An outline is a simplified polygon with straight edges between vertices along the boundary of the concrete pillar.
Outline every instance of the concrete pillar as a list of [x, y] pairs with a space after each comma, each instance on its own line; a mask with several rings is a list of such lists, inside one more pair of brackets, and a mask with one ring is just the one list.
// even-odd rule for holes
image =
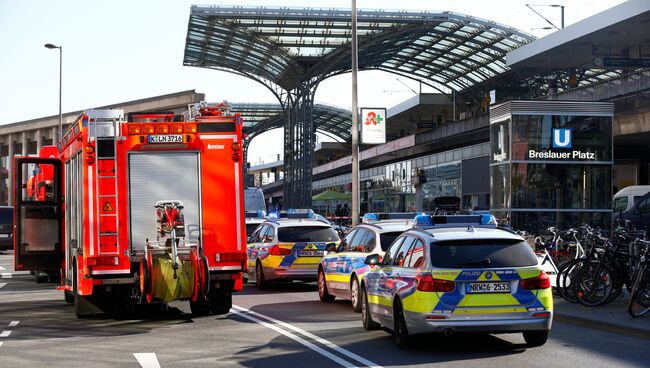
[[8, 205], [13, 205], [14, 194], [13, 175], [13, 163], [14, 151], [13, 134], [7, 134], [8, 154], [7, 160], [8, 180]]
[[[22, 149], [21, 156], [25, 157], [28, 156], [28, 141], [27, 134], [24, 130], [21, 134], [21, 141]], [[30, 174], [27, 169], [25, 171], [23, 166], [22, 179], [22, 183], [26, 183], [28, 178]]]
[[43, 132], [40, 130], [42, 129], [37, 129], [35, 133], [35, 138], [37, 146], [37, 153], [36, 151], [37, 156], [40, 155], [40, 152], [43, 145]]
[[51, 135], [54, 147], [55, 146], [58, 144], [59, 137], [58, 136], [58, 126], [56, 126], [51, 128]]

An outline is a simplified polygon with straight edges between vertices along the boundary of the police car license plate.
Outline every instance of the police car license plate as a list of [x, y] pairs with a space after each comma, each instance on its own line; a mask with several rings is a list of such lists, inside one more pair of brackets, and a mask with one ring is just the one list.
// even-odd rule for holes
[[324, 252], [319, 250], [300, 250], [302, 251], [298, 251], [298, 256], [301, 257], [322, 257], [324, 254]]
[[472, 282], [466, 284], [466, 294], [479, 293], [510, 293], [510, 282]]
[[181, 143], [183, 142], [182, 135], [149, 135], [147, 139], [148, 143]]

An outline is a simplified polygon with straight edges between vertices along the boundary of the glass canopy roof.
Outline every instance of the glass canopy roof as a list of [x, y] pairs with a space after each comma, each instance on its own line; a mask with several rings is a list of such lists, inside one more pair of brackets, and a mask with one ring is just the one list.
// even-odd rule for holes
[[[227, 70], [275, 84], [288, 91], [298, 87], [301, 82], [313, 79], [321, 80], [331, 75], [350, 71], [351, 11], [338, 9], [200, 6], [192, 6], [189, 21], [184, 60], [185, 65]], [[404, 75], [432, 85], [441, 85], [456, 91], [462, 91], [508, 70], [505, 64], [505, 53], [532, 41], [534, 37], [517, 29], [475, 17], [448, 12], [432, 12], [369, 10], [358, 10], [359, 69], [380, 69]]]

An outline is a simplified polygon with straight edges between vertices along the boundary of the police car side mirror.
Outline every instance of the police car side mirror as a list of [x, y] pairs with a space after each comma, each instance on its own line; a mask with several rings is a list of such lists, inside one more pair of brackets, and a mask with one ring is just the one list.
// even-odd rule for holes
[[337, 243], [328, 243], [325, 248], [326, 251], [329, 252], [335, 252], [337, 247], [336, 244]]
[[380, 256], [377, 254], [372, 254], [370, 255], [369, 255], [365, 258], [364, 263], [367, 265], [376, 265], [380, 263]]

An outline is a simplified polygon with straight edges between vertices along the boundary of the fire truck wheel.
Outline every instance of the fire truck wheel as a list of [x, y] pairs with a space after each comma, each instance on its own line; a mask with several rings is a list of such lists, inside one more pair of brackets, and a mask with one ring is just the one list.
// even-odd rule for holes
[[141, 295], [145, 296], [149, 292], [150, 284], [150, 278], [148, 265], [146, 260], [144, 260], [140, 263], [139, 272], [140, 270], [139, 277], [139, 283]]
[[232, 307], [232, 292], [217, 291], [213, 291], [209, 296], [209, 301], [211, 313], [215, 315], [220, 315], [229, 313], [229, 312]]
[[70, 292], [66, 290], [65, 292], [64, 290], [64, 298], [65, 302], [69, 304], [73, 304], [74, 302], [74, 295]]
[[202, 275], [203, 277], [201, 287], [201, 291], [203, 295], [207, 295], [210, 291], [210, 276], [208, 260], [206, 256], [202, 256], [201, 261]]
[[84, 312], [82, 307], [83, 301], [83, 296], [79, 295], [78, 290], [78, 272], [76, 260], [73, 263], [73, 268], [72, 272], [73, 278], [72, 282], [73, 290], [73, 299], [75, 314], [77, 318], [82, 318], [88, 316]]
[[38, 283], [44, 283], [48, 281], [48, 276], [45, 272], [41, 271], [35, 271], [35, 282]]
[[265, 279], [262, 266], [260, 262], [258, 260], [256, 267], [255, 277], [256, 279], [256, 285], [258, 289], [263, 290], [268, 288], [268, 281]]
[[191, 301], [190, 299], [190, 307], [191, 311], [194, 316], [205, 316], [210, 314], [210, 305], [203, 295], [199, 295], [199, 296], [196, 301]]

